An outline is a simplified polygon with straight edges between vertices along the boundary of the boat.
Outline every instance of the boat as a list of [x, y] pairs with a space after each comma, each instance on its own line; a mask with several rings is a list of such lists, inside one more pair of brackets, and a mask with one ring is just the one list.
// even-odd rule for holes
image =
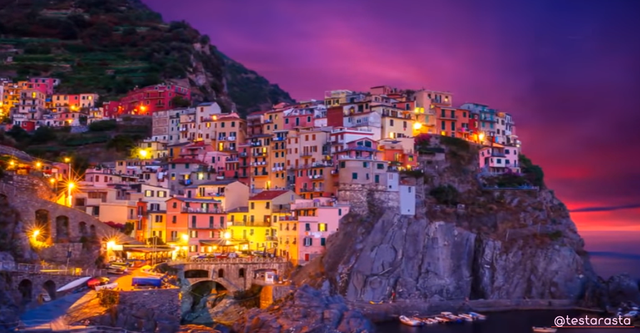
[[457, 315], [465, 321], [470, 322], [474, 320], [473, 316], [469, 315], [471, 314], [466, 314], [462, 313], [462, 314]]
[[57, 292], [61, 292], [77, 288], [84, 285], [84, 283], [93, 278], [90, 277], [82, 277], [67, 284], [60, 288], [55, 291]]
[[475, 312], [470, 312], [469, 315], [471, 315], [474, 319], [479, 320], [485, 320], [486, 318], [486, 316]]
[[555, 333], [557, 330], [557, 328], [547, 327], [534, 327], [536, 326], [532, 327], [533, 331], [533, 332], [540, 333]]
[[413, 317], [410, 318], [403, 315], [401, 315], [400, 317], [399, 315], [399, 320], [404, 324], [410, 326], [421, 326], [425, 324], [420, 319]]
[[439, 322], [435, 319], [431, 318], [421, 318], [421, 319], [424, 324], [429, 325], [437, 324]]
[[444, 317], [438, 316], [437, 316], [433, 318], [435, 319], [435, 320], [440, 323], [447, 323], [451, 322], [450, 319]]
[[370, 304], [381, 304], [384, 302], [382, 301], [376, 302], [372, 301], [370, 301]]
[[637, 316], [638, 316], [638, 311], [631, 311], [623, 315], [623, 317], [628, 318], [633, 318]]
[[454, 315], [450, 312], [441, 312], [442, 317], [446, 318], [450, 320], [450, 322], [459, 323], [463, 322], [462, 318], [458, 317], [459, 316]]

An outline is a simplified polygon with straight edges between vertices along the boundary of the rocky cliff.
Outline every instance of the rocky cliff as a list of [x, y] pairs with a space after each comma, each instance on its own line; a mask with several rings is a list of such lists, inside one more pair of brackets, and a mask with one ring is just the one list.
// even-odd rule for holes
[[424, 175], [412, 174], [405, 177], [417, 177], [417, 208], [415, 216], [400, 215], [396, 209], [385, 209], [384, 203], [371, 198], [368, 215], [349, 215], [344, 218], [339, 231], [328, 240], [326, 253], [296, 275], [295, 279], [298, 284], [308, 283], [317, 287], [324, 281], [329, 281], [333, 291], [353, 302], [388, 301], [395, 295], [396, 300], [427, 301], [478, 299], [562, 299], [581, 300], [592, 305], [606, 301], [605, 292], [591, 267], [584, 244], [566, 208], [550, 189], [504, 189], [482, 186], [497, 180], [501, 182], [520, 176], [479, 177], [482, 171], [477, 169], [477, 148], [464, 142], [433, 139], [430, 145], [445, 149], [444, 159], [422, 154], [420, 160]]

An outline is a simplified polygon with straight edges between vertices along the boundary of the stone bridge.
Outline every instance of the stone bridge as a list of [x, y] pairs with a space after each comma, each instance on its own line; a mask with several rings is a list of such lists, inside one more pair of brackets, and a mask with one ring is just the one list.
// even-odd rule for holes
[[79, 270], [71, 269], [67, 271], [38, 269], [31, 269], [39, 267], [35, 265], [28, 265], [27, 269], [24, 265], [10, 265], [0, 264], [0, 278], [4, 279], [6, 283], [14, 292], [17, 298], [21, 300], [20, 304], [23, 308], [27, 308], [37, 303], [40, 296], [46, 292], [53, 301], [57, 296], [56, 290], [65, 285], [84, 276], [89, 276], [93, 272], [83, 272]]
[[183, 280], [189, 281], [191, 286], [204, 281], [211, 281], [215, 282], [231, 292], [241, 291], [250, 289], [253, 283], [261, 283], [256, 277], [260, 272], [269, 271], [275, 271], [277, 275], [283, 276], [290, 264], [285, 258], [238, 258], [234, 259], [207, 259], [184, 261], [170, 261], [168, 264], [179, 271], [179, 277]]

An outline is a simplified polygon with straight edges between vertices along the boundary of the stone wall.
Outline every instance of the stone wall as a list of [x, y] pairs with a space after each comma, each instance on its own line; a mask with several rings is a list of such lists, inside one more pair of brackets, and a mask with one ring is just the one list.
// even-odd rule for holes
[[142, 290], [125, 292], [121, 291], [119, 303], [116, 308], [113, 316], [107, 312], [97, 317], [89, 318], [90, 322], [98, 325], [119, 327], [127, 330], [139, 332], [173, 333], [179, 330], [181, 314], [179, 300], [179, 289], [159, 289], [155, 290]]
[[[66, 262], [66, 250], [70, 243], [76, 243], [85, 242], [89, 239], [98, 240], [104, 237], [112, 237], [117, 234], [123, 242], [135, 242], [135, 240], [125, 236], [97, 219], [79, 210], [60, 205], [56, 203], [35, 195], [31, 192], [15, 186], [22, 183], [8, 183], [3, 180], [0, 186], [0, 194], [6, 198], [10, 206], [17, 212], [24, 227], [23, 233], [24, 238], [30, 237], [29, 233], [36, 228], [40, 230], [39, 241], [51, 244], [62, 244], [64, 251], [56, 247], [45, 252], [47, 260], [61, 263]], [[81, 252], [78, 244], [71, 245], [77, 253]], [[25, 248], [25, 252], [30, 250]]]
[[71, 256], [69, 259], [70, 266], [80, 266], [85, 267], [94, 264], [96, 259], [100, 253], [100, 247], [96, 245], [92, 245], [88, 243], [68, 243], [64, 244], [53, 244], [50, 246], [39, 250], [38, 254], [41, 259], [47, 262], [54, 262], [65, 261], [67, 257], [67, 253], [71, 250]]
[[[190, 279], [186, 279], [190, 284], [194, 284], [198, 282], [210, 280], [219, 283], [228, 290], [233, 291], [250, 289], [254, 281], [254, 274], [257, 270], [274, 269], [282, 276], [289, 266], [289, 262], [267, 259], [256, 261], [233, 260], [228, 262], [223, 261], [214, 263], [194, 263], [174, 265], [179, 271], [179, 278], [185, 279], [184, 271], [206, 271], [208, 276]], [[221, 269], [222, 271], [222, 276], [219, 275]]]
[[371, 199], [385, 203], [384, 210], [397, 210], [399, 213], [399, 201], [400, 195], [398, 191], [387, 191], [384, 185], [368, 184], [340, 184], [337, 196], [339, 201], [343, 202], [345, 201], [350, 203], [350, 211], [362, 215], [367, 215], [369, 212], [369, 206], [372, 204]]

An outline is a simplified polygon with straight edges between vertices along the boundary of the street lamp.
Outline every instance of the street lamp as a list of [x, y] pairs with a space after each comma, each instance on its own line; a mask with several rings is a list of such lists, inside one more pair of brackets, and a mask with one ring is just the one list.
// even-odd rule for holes
[[76, 185], [72, 182], [71, 182], [69, 183], [68, 184], [68, 206], [71, 207], [72, 205], [72, 199], [71, 194], [72, 190], [75, 186]]
[[40, 231], [39, 229], [35, 229], [33, 232], [32, 237], [35, 239], [33, 240], [37, 240], [38, 235], [39, 237]]
[[141, 159], [146, 159], [148, 155], [148, 151], [144, 149], [139, 149], [139, 155]]

